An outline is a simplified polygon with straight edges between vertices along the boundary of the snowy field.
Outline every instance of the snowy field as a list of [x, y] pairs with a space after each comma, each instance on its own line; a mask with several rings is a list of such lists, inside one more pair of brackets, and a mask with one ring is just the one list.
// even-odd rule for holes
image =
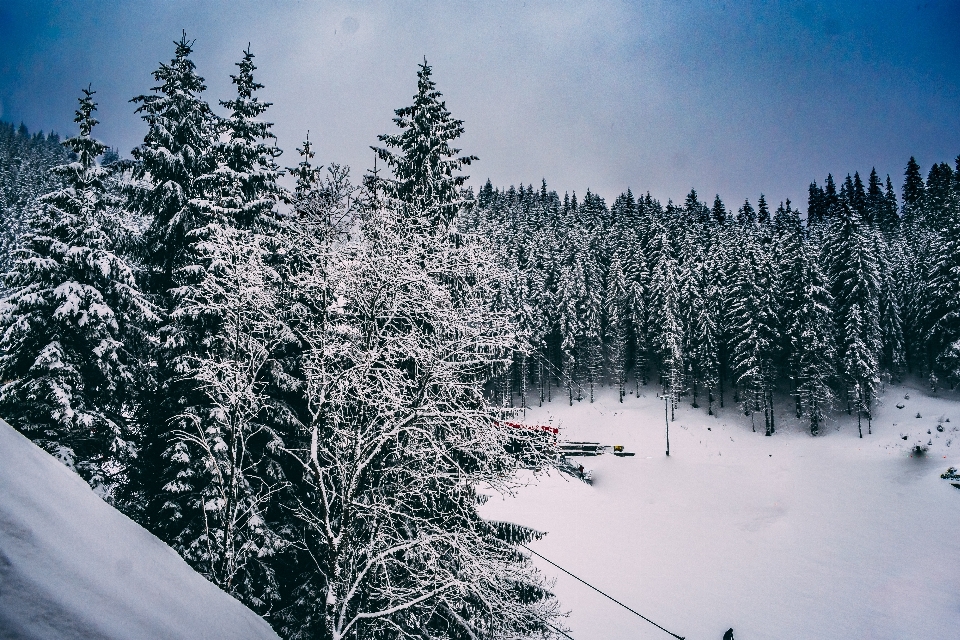
[[265, 621], [195, 572], [168, 546], [104, 502], [78, 476], [0, 420], [0, 640], [85, 640], [94, 638], [106, 640], [279, 640]]
[[[636, 456], [619, 458], [609, 454], [579, 459], [593, 474], [593, 486], [557, 473], [539, 477], [512, 498], [492, 497], [483, 510], [485, 517], [514, 521], [549, 533], [530, 547], [675, 633], [690, 639], [717, 640], [732, 626], [737, 640], [802, 639], [960, 639], [960, 492], [939, 477], [950, 465], [960, 466], [960, 397], [949, 392], [931, 393], [908, 385], [887, 387], [873, 424], [873, 434], [858, 440], [856, 416], [835, 416], [816, 439], [791, 414], [787, 401], [778, 408], [778, 432], [771, 438], [751, 431], [750, 420], [729, 405], [714, 417], [681, 401], [670, 429], [671, 457], [664, 456], [664, 406], [651, 385], [618, 405], [615, 392], [605, 388], [592, 406], [587, 400], [570, 407], [563, 396], [527, 412], [525, 422], [559, 425], [562, 439], [622, 445]], [[670, 637], [538, 559], [536, 564], [557, 580], [555, 591], [570, 614], [567, 623], [575, 640], [653, 639]], [[911, 456], [910, 446], [932, 442], [925, 456]]]

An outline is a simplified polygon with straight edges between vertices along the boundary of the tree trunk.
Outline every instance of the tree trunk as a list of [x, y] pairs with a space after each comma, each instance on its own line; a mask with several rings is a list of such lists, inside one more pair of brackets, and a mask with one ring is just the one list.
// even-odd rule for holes
[[668, 395], [669, 394], [664, 393], [665, 409], [665, 413], [666, 435], [666, 456], [670, 456], [669, 435], [669, 423], [670, 421], [668, 417], [668, 406], [672, 404]]

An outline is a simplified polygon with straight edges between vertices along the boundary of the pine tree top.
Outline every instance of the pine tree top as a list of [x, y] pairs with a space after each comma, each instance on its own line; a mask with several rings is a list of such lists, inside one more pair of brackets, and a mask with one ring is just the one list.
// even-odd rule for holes
[[402, 131], [396, 134], [383, 134], [377, 137], [385, 146], [372, 148], [382, 160], [388, 163], [393, 173], [393, 178], [383, 182], [388, 194], [405, 206], [413, 216], [432, 226], [447, 225], [464, 202], [460, 191], [469, 176], [457, 174], [479, 158], [472, 155], [459, 155], [461, 150], [450, 145], [464, 133], [463, 122], [452, 117], [431, 77], [432, 70], [425, 58], [418, 71], [418, 90], [412, 105], [395, 110], [394, 122]]

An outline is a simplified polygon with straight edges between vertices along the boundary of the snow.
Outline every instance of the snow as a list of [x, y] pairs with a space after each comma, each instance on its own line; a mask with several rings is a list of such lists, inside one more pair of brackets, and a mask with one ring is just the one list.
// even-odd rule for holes
[[[564, 398], [526, 412], [525, 422], [561, 426], [561, 438], [623, 445], [636, 457], [599, 456], [578, 459], [593, 473], [593, 486], [554, 473], [534, 479], [514, 497], [494, 496], [482, 509], [485, 517], [516, 522], [549, 533], [530, 547], [681, 637], [719, 640], [726, 629], [733, 626], [737, 640], [809, 638], [960, 638], [960, 492], [938, 476], [951, 465], [960, 467], [960, 401], [953, 395], [897, 386], [887, 388], [873, 424], [873, 434], [857, 439], [856, 416], [831, 414], [823, 435], [815, 438], [790, 413], [793, 406], [782, 399], [777, 409], [778, 431], [772, 438], [750, 431], [750, 420], [728, 405], [716, 418], [681, 401], [670, 429], [671, 457], [665, 457], [664, 406], [652, 386], [618, 404], [615, 389], [604, 389], [593, 405], [585, 401], [570, 408]], [[543, 572], [556, 577], [555, 591], [570, 615], [567, 623], [575, 640], [670, 637], [537, 558]], [[925, 456], [911, 455], [911, 446], [933, 442]]]
[[0, 639], [70, 639], [90, 638], [126, 640], [141, 639], [278, 639], [265, 621], [191, 569], [171, 548], [98, 498], [80, 478], [0, 420]]

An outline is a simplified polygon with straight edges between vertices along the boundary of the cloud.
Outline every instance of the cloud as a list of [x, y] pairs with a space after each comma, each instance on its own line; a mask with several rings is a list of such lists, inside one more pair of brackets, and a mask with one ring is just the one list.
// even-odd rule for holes
[[498, 185], [546, 180], [554, 189], [583, 191], [589, 187], [610, 199], [626, 187], [680, 200], [692, 186], [708, 200], [717, 192], [729, 204], [764, 193], [773, 203], [788, 197], [803, 204], [809, 181], [872, 167], [897, 177], [910, 154], [927, 166], [960, 153], [960, 100], [956, 11], [934, 3], [922, 12], [893, 3], [595, 1], [591, 2], [350, 1], [330, 2], [147, 0], [66, 0], [49, 4], [12, 0], [0, 21], [0, 95], [8, 118], [25, 120], [31, 127], [71, 131], [74, 102], [80, 87], [92, 81], [101, 106], [99, 136], [126, 151], [138, 143], [145, 129], [127, 100], [152, 86], [151, 72], [173, 55], [172, 41], [184, 30], [197, 39], [195, 61], [208, 82], [210, 102], [231, 97], [229, 75], [250, 41], [274, 120], [286, 165], [309, 128], [321, 160], [351, 164], [355, 177], [371, 166], [376, 135], [391, 130], [393, 110], [409, 103], [416, 88], [416, 66], [426, 55], [450, 110], [467, 125], [461, 147], [482, 159], [470, 169], [476, 184], [490, 177]]

